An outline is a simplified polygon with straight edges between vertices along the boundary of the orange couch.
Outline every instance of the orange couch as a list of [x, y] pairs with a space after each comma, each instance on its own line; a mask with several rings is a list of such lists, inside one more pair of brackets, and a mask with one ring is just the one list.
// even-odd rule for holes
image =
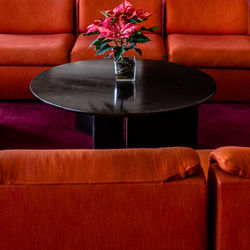
[[250, 101], [250, 90], [249, 86], [250, 80], [250, 37], [248, 36], [249, 22], [249, 17], [248, 0], [220, 0], [200, 1], [192, 0], [187, 2], [184, 0], [166, 0], [166, 30], [167, 34], [166, 43], [169, 61], [195, 67], [211, 75], [217, 83], [217, 91], [213, 100], [222, 101]]
[[[250, 39], [248, 35], [249, 27], [249, 13], [248, 0], [215, 0], [203, 1], [190, 0], [187, 5], [186, 0], [148, 0], [145, 6], [145, 1], [139, 0], [131, 3], [137, 8], [142, 8], [153, 11], [152, 17], [145, 22], [145, 26], [152, 26], [156, 25], [160, 27], [157, 34], [147, 34], [152, 41], [141, 45], [143, 58], [159, 60], [165, 60], [195, 67], [210, 74], [217, 81], [217, 91], [213, 101], [229, 101], [250, 102], [250, 90], [249, 86], [250, 78]], [[94, 37], [85, 37], [81, 34], [86, 31], [87, 26], [96, 19], [101, 17], [99, 10], [109, 9], [119, 4], [120, 0], [105, 1], [71, 0], [0, 0], [0, 99], [28, 99], [33, 97], [29, 89], [29, 84], [32, 78], [42, 71], [54, 66], [64, 63], [97, 58], [102, 58], [102, 54], [96, 58], [94, 48], [88, 48]], [[79, 35], [75, 43], [74, 25], [78, 21], [77, 31]], [[133, 55], [134, 51], [129, 51], [129, 55]]]
[[126, 250], [145, 249], [174, 249], [178, 250], [183, 249], [202, 250], [206, 249], [207, 239], [207, 184], [202, 171], [198, 154], [193, 149], [185, 148], [162, 148], [158, 149], [99, 150], [24, 150], [0, 151], [0, 249], [7, 250], [23, 249], [28, 250], [74, 250], [89, 249], [93, 250], [114, 249]]
[[[220, 250], [236, 249], [249, 250], [250, 218], [249, 214], [250, 202], [249, 194], [250, 184], [250, 148], [236, 147], [224, 147], [213, 150], [197, 150], [177, 147], [177, 148], [107, 150], [12, 150], [0, 151], [0, 249], [9, 250], [23, 249], [30, 250], [54, 250], [91, 249], [95, 250], [110, 249], [166, 249], [177, 250], [181, 249]], [[203, 173], [202, 167], [206, 174], [206, 179]]]
[[29, 89], [29, 84], [33, 77], [39, 73], [53, 66], [69, 62], [69, 53], [73, 45], [75, 38], [73, 33], [74, 19], [74, 0], [8, 0], [0, 0], [0, 91], [0, 99], [20, 99], [33, 97]]

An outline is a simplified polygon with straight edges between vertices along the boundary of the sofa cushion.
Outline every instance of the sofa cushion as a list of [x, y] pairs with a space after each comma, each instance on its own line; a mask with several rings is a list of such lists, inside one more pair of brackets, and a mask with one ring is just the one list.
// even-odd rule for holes
[[35, 34], [56, 33], [73, 32], [74, 0], [31, 0], [0, 0], [0, 33], [24, 33], [29, 34], [33, 33]]
[[176, 33], [209, 34], [247, 34], [248, 30], [248, 0], [177, 0], [167, 0], [166, 3], [166, 27], [167, 33]]
[[[89, 48], [90, 44], [96, 39], [96, 36], [90, 36], [84, 37], [81, 33], [78, 37], [76, 42], [71, 52], [71, 62], [73, 62], [81, 60], [96, 59], [100, 59], [104, 58], [104, 55], [100, 55], [96, 56], [96, 52], [93, 47]], [[163, 38], [160, 35], [156, 34], [147, 34], [147, 37], [152, 40], [151, 41], [146, 43], [141, 44], [137, 44], [137, 47], [141, 49], [142, 51], [142, 58], [147, 59], [158, 60], [162, 60], [166, 59], [166, 51]], [[130, 56], [134, 55], [138, 58], [141, 58], [141, 56], [133, 50], [129, 51], [125, 53], [126, 56]]]
[[220, 168], [229, 173], [244, 177], [250, 178], [250, 147], [243, 147], [229, 146], [227, 147], [222, 147], [217, 149], [212, 152], [211, 152], [209, 157], [211, 163], [216, 162], [219, 166]]
[[30, 35], [8, 34], [0, 34], [0, 65], [39, 65], [56, 65], [60, 64], [67, 63], [69, 55], [69, 52], [73, 45], [74, 39], [74, 35], [70, 34], [62, 34], [40, 35]]
[[[103, 15], [99, 11], [108, 10], [112, 9], [111, 10], [123, 2], [120, 0], [110, 0], [106, 1], [90, 0], [92, 1], [86, 0], [79, 0], [79, 31], [82, 32], [86, 32], [86, 29], [88, 25], [92, 24], [94, 20], [103, 18]], [[144, 0], [138, 0], [132, 2], [133, 7], [137, 9], [143, 9], [148, 10], [153, 12], [153, 14], [147, 21], [143, 22], [143, 26], [148, 27], [157, 26], [160, 28], [156, 31], [161, 34], [162, 28], [162, 1], [160, 0], [153, 0], [147, 1], [146, 5]]]
[[67, 183], [86, 183], [84, 184], [99, 183], [162, 183], [168, 180], [177, 179], [182, 179], [199, 171], [201, 167], [199, 157], [195, 150], [188, 148], [161, 148], [157, 149], [101, 150], [26, 150], [0, 151], [0, 183], [5, 184], [44, 184]]
[[167, 37], [168, 57], [169, 61], [186, 65], [191, 66], [209, 68], [250, 68], [250, 36], [241, 36], [233, 35], [235, 36], [226, 35], [222, 36], [216, 35], [202, 35], [180, 34], [172, 34]]
[[14, 99], [18, 99], [16, 100], [25, 99], [35, 99], [35, 97], [30, 90], [30, 83], [33, 78], [40, 73], [51, 68], [48, 66], [0, 66], [0, 99], [9, 99], [7, 100]]

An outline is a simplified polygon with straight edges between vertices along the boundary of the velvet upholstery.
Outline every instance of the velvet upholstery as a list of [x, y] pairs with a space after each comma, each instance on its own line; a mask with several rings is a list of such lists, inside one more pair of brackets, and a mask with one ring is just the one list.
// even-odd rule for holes
[[198, 68], [199, 69], [212, 76], [216, 81], [217, 87], [215, 95], [212, 99], [214, 101], [225, 101], [248, 102], [250, 101], [250, 90], [249, 86], [250, 78], [250, 72], [248, 69], [250, 66], [250, 41], [248, 36], [230, 35], [204, 35], [182, 34], [169, 34], [166, 40], [166, 45], [168, 52], [168, 60], [171, 62], [178, 63]]
[[250, 216], [249, 212], [250, 206], [250, 198], [249, 194], [250, 190], [250, 183], [248, 178], [244, 178], [227, 173], [221, 169], [219, 167], [217, 163], [213, 163], [210, 167], [208, 180], [209, 188], [209, 222], [211, 223], [209, 227], [210, 233], [209, 237], [210, 239], [210, 244], [209, 249], [222, 250], [235, 249], [248, 250], [250, 245], [250, 237], [249, 239], [250, 231]]
[[0, 0], [0, 33], [29, 34], [73, 33], [74, 7], [75, 1], [73, 0], [8, 0]]
[[212, 68], [232, 68], [236, 69], [239, 68], [245, 69], [250, 68], [250, 36], [228, 35], [203, 35], [181, 34], [171, 34], [167, 37], [168, 57], [169, 61], [195, 67]]
[[30, 83], [33, 78], [38, 74], [50, 68], [49, 66], [0, 66], [0, 99], [33, 99], [35, 98], [33, 94], [31, 93], [30, 88]]
[[26, 65], [24, 66], [30, 65], [34, 66], [43, 65], [55, 65], [67, 63], [68, 57], [70, 51], [73, 46], [74, 40], [74, 34], [63, 34], [41, 35], [33, 35], [11, 34], [0, 34], [0, 65], [15, 65]]
[[166, 0], [166, 29], [167, 33], [175, 33], [208, 34], [231, 34], [246, 35], [248, 32], [248, 0], [198, 0], [200, 1], [192, 0], [187, 2], [186, 0]]
[[69, 62], [69, 55], [74, 43], [75, 37], [73, 33], [74, 29], [75, 7], [75, 0], [9, 0], [0, 0], [0, 91], [0, 99], [34, 99], [29, 87], [30, 81], [39, 73], [53, 66]]
[[56, 184], [81, 183], [85, 184], [108, 183], [152, 183], [156, 182], [163, 183], [168, 180], [175, 179], [182, 179], [194, 174], [201, 168], [198, 154], [193, 150], [189, 148], [162, 148], [158, 149], [149, 149], [111, 150], [64, 150], [60, 151], [56, 150], [44, 151], [23, 151], [19, 150], [13, 151], [0, 151], [0, 183], [5, 184]]
[[[79, 0], [79, 31], [82, 32], [86, 32], [86, 29], [88, 25], [92, 24], [94, 20], [103, 18], [103, 16], [99, 11], [103, 11], [110, 9], [112, 9], [120, 4], [122, 1], [118, 0], [114, 0], [102, 1], [94, 0], [90, 1], [88, 0]], [[157, 31], [160, 35], [162, 31], [162, 1], [160, 0], [151, 0], [146, 2], [146, 5], [144, 0], [136, 0], [138, 1], [133, 1], [131, 2], [134, 8], [139, 9], [145, 9], [153, 12], [153, 14], [147, 21], [143, 22], [143, 26], [148, 27], [158, 26], [159, 28]]]
[[250, 178], [250, 148], [243, 147], [227, 146], [229, 147], [224, 147], [218, 148], [212, 152], [210, 154], [210, 162], [212, 163], [216, 162], [220, 168], [228, 173], [244, 177]]
[[[135, 58], [140, 58], [156, 60], [165, 60], [166, 58], [166, 51], [163, 38], [160, 35], [156, 34], [147, 34], [147, 37], [152, 40], [149, 42], [137, 45], [142, 51], [142, 57], [137, 53], [133, 50], [130, 50], [124, 54], [127, 56], [131, 56], [135, 55], [137, 57]], [[71, 52], [70, 60], [73, 62], [81, 60], [100, 59], [104, 58], [104, 55], [100, 55], [96, 56], [96, 52], [93, 47], [89, 48], [90, 44], [95, 40], [96, 36], [89, 36], [85, 37], [81, 34], [80, 34], [77, 39], [75, 44]]]
[[[124, 156], [125, 162], [129, 164], [127, 169], [122, 165], [120, 150], [78, 151], [62, 151], [58, 154], [53, 151], [2, 151], [0, 157], [1, 181], [7, 177], [6, 172], [12, 173], [11, 180], [20, 179], [16, 173], [21, 173], [29, 179], [39, 176], [44, 179], [50, 176], [58, 176], [60, 182], [50, 179], [50, 183], [43, 184], [39, 181], [24, 184], [1, 182], [0, 189], [0, 249], [8, 250], [19, 249], [53, 250], [90, 249], [94, 250], [111, 249], [156, 249], [183, 249], [187, 247], [193, 250], [202, 250], [206, 248], [207, 236], [206, 220], [207, 216], [207, 185], [202, 172], [183, 180], [174, 180], [166, 182], [160, 181], [155, 182], [153, 169], [161, 165], [161, 161], [157, 161], [157, 152], [164, 153], [170, 149], [143, 150], [132, 149], [126, 151]], [[193, 157], [195, 163], [200, 162], [197, 154], [194, 150], [178, 149], [171, 149], [171, 153], [166, 155], [166, 159], [170, 157], [165, 167], [177, 169]], [[66, 183], [62, 176], [51, 169], [52, 165], [57, 166], [58, 172], [63, 173], [66, 166], [72, 170], [71, 176], [68, 176], [69, 172], [65, 172], [66, 176], [75, 180], [74, 184]], [[142, 173], [146, 174], [142, 179], [133, 179]], [[113, 167], [115, 175], [107, 168], [108, 164]], [[81, 172], [77, 171], [80, 162], [82, 161]], [[147, 182], [149, 175], [152, 182]], [[110, 158], [114, 153], [114, 159]], [[105, 182], [98, 184], [101, 180]], [[27, 172], [28, 168], [33, 169]], [[142, 172], [137, 172], [137, 168]], [[105, 171], [109, 175], [104, 175]], [[114, 183], [113, 180], [120, 181]], [[129, 183], [125, 181], [134, 181]]]

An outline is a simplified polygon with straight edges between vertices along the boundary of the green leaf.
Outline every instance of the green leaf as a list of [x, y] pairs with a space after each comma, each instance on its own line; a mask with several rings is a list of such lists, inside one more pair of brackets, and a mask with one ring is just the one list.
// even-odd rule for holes
[[135, 48], [135, 51], [141, 56], [142, 56], [142, 52], [141, 49]]
[[109, 15], [103, 11], [99, 11], [100, 13], [106, 17], [109, 17]]
[[114, 18], [111, 20], [111, 24], [115, 23], [117, 19], [118, 18]]
[[103, 49], [104, 46], [112, 40], [107, 40], [109, 39], [102, 41], [101, 43], [96, 46], [96, 50], [100, 50]]
[[135, 49], [135, 45], [137, 44], [132, 42], [126, 49], [127, 50], [131, 49]]
[[109, 54], [108, 54], [103, 58], [108, 59], [112, 56]]
[[105, 39], [106, 38], [98, 38], [92, 42], [89, 47], [90, 49], [92, 46], [96, 46], [96, 47], [100, 45]]
[[132, 19], [128, 19], [128, 22], [135, 24], [139, 23], [135, 20], [131, 18]]
[[142, 35], [136, 35], [132, 37], [131, 38], [131, 44], [132, 42], [137, 43], [145, 43], [151, 41], [149, 38], [141, 34]]
[[97, 31], [93, 32], [83, 34], [83, 36], [88, 36], [97, 34], [101, 34]]
[[114, 51], [114, 56], [115, 60], [119, 61], [119, 60], [124, 52], [125, 52], [125, 50], [124, 46], [118, 47], [118, 46], [114, 48], [115, 52]]
[[160, 28], [157, 26], [156, 26], [149, 28], [141, 27], [141, 29], [139, 30], [144, 31], [154, 32], [158, 29]]
[[155, 32], [158, 28], [159, 30], [159, 27], [158, 26], [154, 26], [149, 29]]
[[104, 45], [102, 49], [98, 49], [97, 53], [96, 54], [96, 55], [100, 55], [103, 54], [109, 50], [111, 50], [113, 47], [108, 44], [105, 44], [105, 47]]

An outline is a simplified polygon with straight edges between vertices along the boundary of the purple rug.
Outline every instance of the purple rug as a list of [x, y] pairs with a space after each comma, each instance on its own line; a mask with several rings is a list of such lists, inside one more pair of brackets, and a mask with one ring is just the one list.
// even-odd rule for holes
[[[75, 116], [73, 112], [65, 111], [46, 104], [34, 102], [0, 102], [0, 149], [51, 149], [74, 148], [92, 148], [92, 137], [81, 132], [75, 129]], [[198, 148], [213, 148], [227, 145], [250, 146], [250, 104], [227, 104], [211, 103], [201, 105], [199, 111], [199, 125]]]

